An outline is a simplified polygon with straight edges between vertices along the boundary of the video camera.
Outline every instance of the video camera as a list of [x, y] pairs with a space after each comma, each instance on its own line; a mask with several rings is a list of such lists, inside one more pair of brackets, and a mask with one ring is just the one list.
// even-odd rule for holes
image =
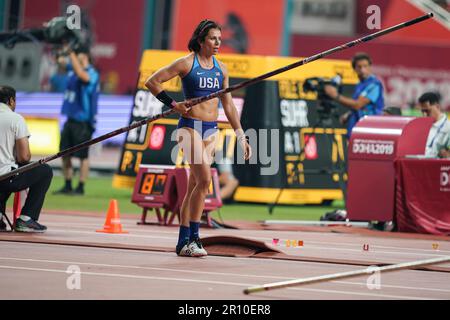
[[318, 95], [318, 99], [319, 103], [317, 108], [317, 112], [322, 116], [327, 116], [331, 114], [333, 110], [337, 109], [338, 105], [336, 102], [325, 93], [325, 85], [330, 85], [336, 87], [339, 93], [343, 92], [341, 84], [342, 80], [342, 76], [338, 73], [334, 78], [330, 79], [329, 78], [313, 77], [305, 79], [303, 86], [303, 90], [305, 93], [312, 92], [316, 92]]
[[73, 48], [83, 43], [81, 31], [74, 29], [72, 30], [67, 27], [67, 17], [55, 17], [45, 24], [43, 28], [37, 28], [20, 30], [16, 30], [8, 32], [0, 33], [0, 42], [7, 48], [12, 49], [16, 43], [27, 42], [33, 41], [34, 42], [43, 42], [54, 45], [59, 45], [68, 44]]
[[333, 86], [337, 88], [339, 92], [341, 92], [341, 88], [342, 76], [339, 74], [334, 77], [335, 78], [329, 79], [325, 78], [315, 77], [305, 79], [303, 86], [303, 90], [305, 93], [312, 92], [318, 92], [318, 100], [330, 100], [330, 97], [326, 94], [324, 89], [325, 85], [329, 85]]

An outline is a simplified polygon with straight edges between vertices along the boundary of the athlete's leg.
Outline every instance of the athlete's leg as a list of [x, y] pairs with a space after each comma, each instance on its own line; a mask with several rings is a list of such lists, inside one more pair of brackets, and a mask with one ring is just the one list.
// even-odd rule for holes
[[190, 200], [190, 211], [191, 215], [190, 224], [190, 243], [188, 248], [197, 256], [206, 256], [207, 254], [206, 250], [204, 249], [200, 239], [199, 229], [200, 225], [200, 220], [203, 212], [205, 199], [208, 193], [211, 182], [211, 171], [210, 167], [214, 156], [216, 141], [216, 134], [215, 134], [202, 141], [203, 146], [202, 155], [202, 163], [191, 165], [192, 176], [196, 178], [196, 180]]
[[[184, 158], [188, 162], [191, 167], [194, 162], [199, 162], [198, 157], [194, 155], [194, 150], [202, 148], [201, 140], [199, 143], [196, 136], [198, 133], [191, 128], [187, 127], [177, 129], [177, 140], [180, 148], [182, 149]], [[187, 227], [189, 226], [190, 216], [190, 205], [192, 193], [195, 187], [196, 183], [196, 179], [191, 170], [188, 182], [188, 188], [183, 200], [181, 208], [181, 224]], [[195, 141], [197, 141], [197, 146], [195, 146]]]
[[181, 224], [185, 226], [189, 226], [190, 218], [189, 208], [190, 206], [190, 201], [195, 185], [195, 179], [194, 175], [190, 174], [189, 177], [188, 182], [188, 186], [187, 191], [180, 210], [181, 211], [181, 215], [180, 220], [181, 218]]
[[[216, 133], [201, 141], [200, 135], [195, 135], [194, 142], [195, 146], [194, 150], [196, 159], [200, 158], [202, 162], [190, 164], [191, 172], [195, 179], [195, 184], [190, 201], [190, 221], [199, 222], [203, 212], [205, 199], [208, 192], [211, 181], [211, 165], [214, 155], [217, 134]], [[200, 147], [196, 147], [200, 144]], [[201, 154], [197, 153], [201, 152]]]
[[[205, 255], [195, 252], [188, 245], [190, 241], [190, 209], [193, 193], [195, 189], [197, 179], [191, 170], [188, 182], [188, 188], [183, 201], [180, 211], [180, 220], [181, 220], [178, 241], [176, 250], [178, 255], [186, 255], [190, 256], [195, 255]], [[197, 132], [191, 128], [187, 127], [182, 127], [177, 130], [177, 139], [179, 146], [182, 150], [185, 158], [192, 168], [192, 165], [197, 162], [201, 162], [196, 154], [196, 150], [202, 149], [202, 143], [201, 138]]]
[[[206, 142], [203, 141], [201, 135], [195, 130], [191, 128], [183, 128], [179, 130], [178, 139], [179, 144], [183, 151], [185, 157], [190, 166], [190, 175], [188, 185], [188, 190], [183, 201], [181, 212], [182, 225], [180, 228], [180, 237], [189, 224], [189, 243], [187, 250], [183, 251], [183, 242], [177, 244], [177, 251], [180, 255], [203, 256], [207, 255], [199, 239], [199, 229], [200, 221], [203, 211], [205, 198], [208, 191], [211, 179], [210, 168], [213, 152], [205, 153], [205, 151], [211, 149], [211, 144], [215, 142], [214, 137], [210, 137]], [[183, 252], [189, 252], [186, 254]]]

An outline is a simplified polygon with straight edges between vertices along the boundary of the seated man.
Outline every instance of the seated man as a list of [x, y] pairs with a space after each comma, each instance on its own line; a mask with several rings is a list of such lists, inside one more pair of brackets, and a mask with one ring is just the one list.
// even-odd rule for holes
[[[6, 203], [11, 193], [20, 191], [29, 188], [28, 196], [22, 209], [22, 213], [16, 222], [15, 230], [21, 232], [44, 232], [47, 228], [37, 222], [42, 208], [46, 193], [50, 185], [53, 176], [52, 169], [46, 164], [44, 164], [15, 176], [0, 181], [0, 229], [5, 232], [6, 226], [3, 220], [3, 216], [6, 210]], [[6, 86], [0, 86], [0, 177], [6, 174], [22, 165], [27, 164], [31, 158], [28, 139], [30, 135], [26, 124], [24, 118], [20, 115], [14, 112], [16, 104], [16, 93], [13, 88]]]
[[434, 123], [430, 129], [429, 134], [427, 139], [425, 155], [434, 158], [450, 158], [450, 121], [447, 116], [446, 113], [441, 111], [440, 102], [440, 94], [432, 92], [426, 92], [419, 99], [419, 105], [424, 116], [431, 117], [434, 119]]

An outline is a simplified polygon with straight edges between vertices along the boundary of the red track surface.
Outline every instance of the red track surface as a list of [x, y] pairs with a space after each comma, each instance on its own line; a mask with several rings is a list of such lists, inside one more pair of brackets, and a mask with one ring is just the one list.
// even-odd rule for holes
[[[129, 234], [107, 234], [94, 232], [103, 226], [104, 216], [42, 214], [41, 222], [50, 228], [45, 234], [26, 235], [17, 233], [0, 233], [0, 299], [263, 299], [450, 299], [450, 262], [420, 270], [406, 270], [381, 274], [381, 288], [369, 290], [366, 276], [270, 291], [246, 296], [242, 292], [246, 287], [287, 280], [362, 269], [372, 264], [388, 264], [427, 259], [450, 254], [450, 242], [440, 239], [395, 238], [387, 236], [373, 236], [369, 234], [266, 230], [201, 229], [202, 237], [213, 236], [234, 236], [263, 242], [288, 255], [277, 254], [271, 259], [265, 254], [242, 257], [224, 256], [231, 254], [225, 250], [221, 256], [211, 255], [205, 258], [193, 258], [177, 257], [173, 251], [178, 231], [178, 227], [136, 226], [137, 218], [122, 218], [122, 224]], [[66, 271], [70, 265], [77, 265], [81, 271], [81, 289], [68, 290], [66, 284], [69, 275]], [[303, 240], [303, 247], [286, 248], [284, 240]], [[282, 245], [273, 247], [272, 238], [279, 238]], [[363, 251], [363, 244], [369, 244], [369, 251]], [[438, 244], [438, 250], [433, 249], [433, 244]]]

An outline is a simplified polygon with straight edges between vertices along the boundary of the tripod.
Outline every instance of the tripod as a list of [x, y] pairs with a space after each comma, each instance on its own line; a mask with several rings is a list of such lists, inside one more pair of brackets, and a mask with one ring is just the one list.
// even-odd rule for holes
[[[326, 149], [327, 154], [331, 160], [331, 149], [333, 148], [333, 144], [338, 145], [336, 138], [336, 128], [333, 121], [333, 118], [338, 118], [337, 109], [333, 102], [319, 100], [318, 119], [312, 128], [312, 134], [316, 136], [316, 128], [325, 128], [325, 138], [327, 142]], [[336, 173], [338, 174], [338, 181], [339, 187], [343, 194], [344, 199], [344, 203], [346, 203], [347, 195], [347, 188], [343, 176], [346, 172], [345, 165], [338, 152], [337, 160], [335, 164], [332, 160], [331, 168], [314, 169], [306, 170], [298, 170], [299, 165], [302, 161], [301, 159], [309, 142], [309, 140], [299, 152], [298, 157], [293, 168], [294, 176], [298, 177], [300, 173], [328, 173], [332, 175]], [[282, 193], [287, 187], [288, 179], [286, 179], [284, 186], [280, 190], [274, 202], [269, 204], [268, 207], [269, 213], [272, 214], [275, 207], [278, 203]], [[326, 132], [327, 127], [331, 129], [332, 139]]]

